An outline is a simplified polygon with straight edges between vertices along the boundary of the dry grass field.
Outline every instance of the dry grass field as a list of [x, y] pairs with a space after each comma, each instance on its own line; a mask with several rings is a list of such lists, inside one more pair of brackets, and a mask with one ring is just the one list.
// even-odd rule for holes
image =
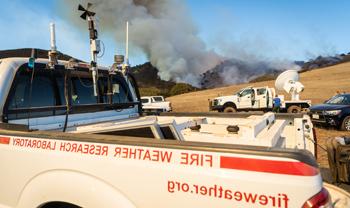
[[[321, 103], [335, 94], [337, 90], [350, 93], [350, 62], [307, 72], [300, 74], [300, 81], [304, 84], [305, 88], [304, 92], [301, 95], [301, 99], [310, 99], [313, 104]], [[213, 89], [189, 93], [175, 96], [167, 98], [167, 100], [171, 101], [174, 112], [208, 112], [208, 100], [218, 96], [230, 95], [242, 88], [248, 86], [265, 86], [274, 87], [274, 80], [272, 81], [268, 81], [255, 83], [235, 85]], [[350, 132], [344, 132], [336, 130], [316, 128], [317, 137], [320, 145], [324, 147], [326, 138], [346, 135], [350, 136]], [[328, 167], [327, 160], [327, 154], [320, 148], [318, 148], [318, 161], [321, 167]], [[280, 94], [284, 94], [286, 99], [291, 98], [283, 92], [277, 92]]]
[[[305, 88], [304, 92], [301, 95], [301, 99], [310, 99], [313, 104], [320, 103], [334, 95], [337, 90], [341, 91], [350, 92], [350, 63], [345, 63], [334, 66], [310, 71], [300, 74], [300, 81], [304, 84]], [[254, 83], [234, 85], [230, 86], [212, 89], [189, 93], [166, 98], [173, 103], [172, 104], [173, 110], [177, 112], [208, 112], [208, 100], [218, 96], [230, 95], [236, 92], [240, 89], [249, 86], [265, 86], [274, 87], [274, 80], [270, 81], [267, 81]], [[279, 94], [285, 94], [287, 100], [291, 97], [282, 92], [278, 91]]]

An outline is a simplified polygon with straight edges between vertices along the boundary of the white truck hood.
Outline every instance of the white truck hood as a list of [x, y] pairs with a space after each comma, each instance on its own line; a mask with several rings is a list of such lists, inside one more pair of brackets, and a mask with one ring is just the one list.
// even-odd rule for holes
[[223, 96], [217, 97], [214, 99], [219, 100], [234, 99], [237, 99], [238, 96], [236, 95], [230, 95], [228, 96]]

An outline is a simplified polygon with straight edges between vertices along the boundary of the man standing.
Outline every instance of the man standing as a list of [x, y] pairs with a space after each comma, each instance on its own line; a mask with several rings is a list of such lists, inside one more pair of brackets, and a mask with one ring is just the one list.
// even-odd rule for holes
[[279, 113], [281, 104], [281, 99], [276, 95], [274, 99], [273, 100], [273, 112]]

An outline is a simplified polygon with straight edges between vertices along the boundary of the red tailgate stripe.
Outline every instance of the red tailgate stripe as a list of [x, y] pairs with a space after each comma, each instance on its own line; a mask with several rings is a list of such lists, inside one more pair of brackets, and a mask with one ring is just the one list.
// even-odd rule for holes
[[305, 176], [313, 176], [318, 174], [319, 172], [317, 168], [311, 166], [301, 162], [282, 161], [266, 160], [262, 159], [246, 158], [234, 157], [230, 157], [220, 156], [220, 168], [235, 169], [239, 170], [252, 171], [271, 173], [280, 174], [294, 175]]
[[8, 137], [0, 137], [0, 144], [9, 144], [10, 142], [10, 138]]

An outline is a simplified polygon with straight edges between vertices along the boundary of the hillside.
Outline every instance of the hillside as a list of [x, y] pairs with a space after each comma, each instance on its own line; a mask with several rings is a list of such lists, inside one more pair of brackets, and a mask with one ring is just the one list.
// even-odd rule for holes
[[[350, 92], [350, 63], [348, 62], [332, 66], [305, 72], [300, 74], [300, 81], [305, 85], [305, 89], [301, 96], [302, 99], [310, 99], [314, 104], [323, 102], [325, 100], [334, 95], [337, 90], [341, 91]], [[218, 96], [227, 95], [232, 94], [242, 88], [248, 86], [265, 86], [274, 87], [274, 80], [267, 81], [252, 83], [235, 85], [189, 93], [171, 97], [167, 99], [172, 102], [173, 110], [179, 112], [204, 112], [208, 111], [208, 100]], [[277, 92], [280, 94], [285, 94], [286, 98], [291, 98], [283, 92]]]
[[[350, 61], [350, 53], [346, 54], [345, 53], [341, 54], [337, 54], [333, 56], [319, 56], [314, 59], [311, 59], [306, 62], [304, 61], [296, 61], [292, 62], [286, 61], [278, 62], [280, 61], [256, 60], [241, 60], [232, 58], [224, 61], [219, 64], [215, 67], [202, 74], [201, 75], [201, 88], [206, 89], [228, 86], [233, 84], [248, 83], [248, 82], [253, 83], [257, 82], [262, 81], [272, 80], [276, 78], [278, 74], [288, 69], [295, 69], [299, 68], [303, 72], [326, 67], [348, 62]], [[236, 76], [239, 74], [241, 76]]]

